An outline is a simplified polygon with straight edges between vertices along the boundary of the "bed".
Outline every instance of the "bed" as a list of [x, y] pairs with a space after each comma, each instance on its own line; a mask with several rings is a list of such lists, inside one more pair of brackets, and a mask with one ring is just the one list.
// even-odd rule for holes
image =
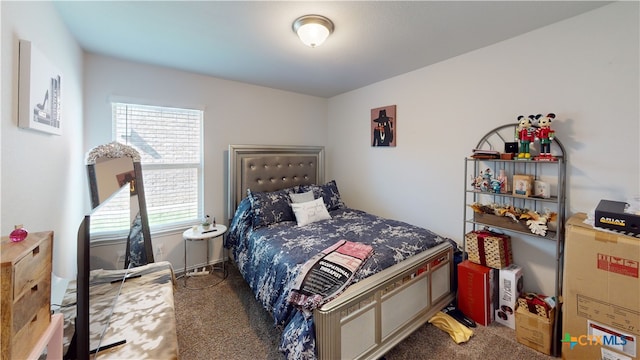
[[[252, 289], [257, 299], [274, 318], [274, 324], [282, 330], [280, 349], [289, 359], [377, 359], [413, 332], [454, 299], [453, 284], [453, 241], [439, 236], [428, 230], [347, 207], [342, 201], [335, 181], [324, 182], [324, 148], [311, 146], [273, 146], [229, 145], [229, 178], [228, 213], [233, 215], [225, 242], [239, 271]], [[294, 306], [290, 300], [295, 281], [305, 262], [341, 239], [371, 245], [373, 252], [355, 274], [351, 285], [339, 295], [311, 310]], [[287, 213], [287, 202], [291, 193], [302, 194], [310, 192], [315, 200], [322, 198], [330, 218], [298, 226], [299, 213]]]

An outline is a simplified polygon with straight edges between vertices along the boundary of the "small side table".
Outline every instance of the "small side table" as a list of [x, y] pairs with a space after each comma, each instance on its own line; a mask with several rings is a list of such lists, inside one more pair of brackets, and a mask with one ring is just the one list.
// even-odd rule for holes
[[225, 279], [226, 279], [227, 273], [224, 256], [224, 245], [223, 245], [222, 274], [222, 279], [218, 282], [212, 284], [201, 288], [195, 287], [189, 287], [187, 284], [187, 278], [191, 276], [187, 271], [187, 241], [198, 241], [205, 240], [207, 245], [206, 256], [207, 261], [205, 267], [210, 267], [209, 274], [212, 274], [215, 269], [214, 265], [209, 265], [209, 240], [223, 236], [226, 232], [228, 228], [224, 225], [218, 224], [214, 227], [213, 225], [209, 230], [203, 230], [201, 226], [197, 226], [189, 229], [183, 232], [184, 246], [184, 287], [190, 289], [202, 289], [214, 286], [218, 284]]

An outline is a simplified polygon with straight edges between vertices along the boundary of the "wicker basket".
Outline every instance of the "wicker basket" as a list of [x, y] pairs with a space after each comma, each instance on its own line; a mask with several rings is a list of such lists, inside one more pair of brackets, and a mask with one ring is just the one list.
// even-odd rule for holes
[[468, 232], [465, 236], [466, 251], [469, 261], [482, 265], [497, 269], [501, 269], [508, 266], [513, 263], [513, 259], [510, 235], [499, 234], [484, 230]]

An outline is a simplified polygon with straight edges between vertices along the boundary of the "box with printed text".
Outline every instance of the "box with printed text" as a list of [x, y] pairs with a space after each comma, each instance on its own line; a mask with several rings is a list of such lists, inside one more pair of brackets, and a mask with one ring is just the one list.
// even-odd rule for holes
[[567, 221], [565, 245], [563, 288], [563, 326], [560, 339], [563, 359], [640, 359], [640, 238], [604, 231], [584, 223], [587, 214], [576, 214]]
[[605, 200], [601, 200], [595, 210], [595, 226], [618, 231], [631, 236], [640, 236], [640, 215], [625, 212], [625, 208], [629, 205], [624, 202]]
[[515, 264], [511, 264], [511, 265], [503, 269], [498, 270], [498, 298], [497, 305], [495, 309], [495, 321], [511, 328], [515, 330], [515, 314], [517, 301], [519, 296], [523, 290], [523, 268]]

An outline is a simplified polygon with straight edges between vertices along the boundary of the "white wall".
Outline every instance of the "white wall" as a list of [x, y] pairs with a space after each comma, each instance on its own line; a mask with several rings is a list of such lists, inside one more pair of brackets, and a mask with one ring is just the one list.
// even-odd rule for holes
[[[484, 134], [497, 126], [516, 122], [517, 116], [553, 112], [558, 116], [552, 125], [568, 153], [568, 210], [570, 214], [591, 211], [601, 199], [622, 200], [640, 192], [639, 26], [637, 1], [614, 4], [476, 51], [335, 97], [329, 100], [327, 161], [329, 178], [335, 178], [348, 205], [429, 228], [461, 243], [463, 234], [463, 190], [465, 185], [463, 160]], [[525, 267], [525, 290], [553, 293], [555, 242], [524, 238], [514, 241], [515, 261]], [[397, 148], [372, 148], [370, 142], [370, 108], [397, 104]]]
[[[76, 272], [76, 239], [78, 226], [86, 209], [83, 205], [88, 201], [84, 192], [77, 190], [82, 188], [84, 179], [82, 137], [83, 132], [82, 111], [83, 107], [82, 90], [82, 51], [57, 16], [51, 16], [57, 12], [51, 2], [11, 2], [1, 1], [2, 48], [1, 141], [2, 146], [0, 193], [2, 198], [0, 223], [1, 233], [8, 236], [15, 224], [22, 224], [30, 232], [54, 230], [53, 268], [56, 275], [64, 277], [74, 276]], [[18, 45], [20, 39], [31, 41], [62, 73], [61, 89], [62, 135], [58, 136], [22, 129], [17, 127]]]
[[[335, 178], [348, 205], [429, 228], [459, 241], [462, 237], [463, 189], [463, 159], [484, 133], [501, 124], [514, 122], [519, 114], [554, 112], [559, 116], [552, 125], [568, 151], [568, 211], [590, 211], [600, 199], [622, 200], [640, 192], [639, 105], [638, 2], [620, 2], [488, 47], [327, 100], [93, 55], [84, 55], [63, 26], [50, 2], [0, 2], [2, 22], [1, 125], [1, 231], [8, 235], [14, 224], [23, 223], [30, 231], [55, 230], [54, 269], [61, 277], [75, 274], [75, 236], [81, 217], [89, 207], [83, 154], [93, 146], [111, 141], [110, 97], [137, 99], [162, 105], [201, 107], [205, 110], [205, 212], [225, 218], [227, 145], [231, 143], [327, 145], [327, 179]], [[19, 38], [31, 41], [63, 71], [63, 136], [52, 136], [17, 128], [17, 51]], [[553, 243], [515, 240], [516, 261], [526, 265], [528, 290], [552, 292]], [[371, 108], [394, 104], [398, 106], [398, 148], [374, 148], [370, 147], [369, 112]], [[179, 270], [183, 264], [182, 241], [179, 234], [155, 237], [153, 241], [165, 244], [165, 255]]]
[[[326, 145], [327, 133], [327, 99], [319, 98], [174, 70], [89, 54], [85, 58], [85, 101], [86, 151], [95, 146], [111, 141], [111, 114], [110, 99], [131, 99], [154, 105], [195, 107], [204, 110], [204, 152], [205, 170], [204, 189], [205, 213], [215, 217], [219, 223], [226, 223], [227, 161], [228, 144], [307, 145]], [[164, 244], [164, 256], [159, 258], [171, 261], [177, 271], [184, 266], [184, 249], [181, 232], [164, 236], [153, 236], [154, 254], [158, 257], [157, 246]], [[205, 262], [204, 244], [189, 244], [189, 265]], [[103, 248], [106, 259], [116, 259], [115, 248], [123, 250], [122, 246]], [[211, 255], [212, 259], [220, 259], [220, 242], [217, 242]]]

